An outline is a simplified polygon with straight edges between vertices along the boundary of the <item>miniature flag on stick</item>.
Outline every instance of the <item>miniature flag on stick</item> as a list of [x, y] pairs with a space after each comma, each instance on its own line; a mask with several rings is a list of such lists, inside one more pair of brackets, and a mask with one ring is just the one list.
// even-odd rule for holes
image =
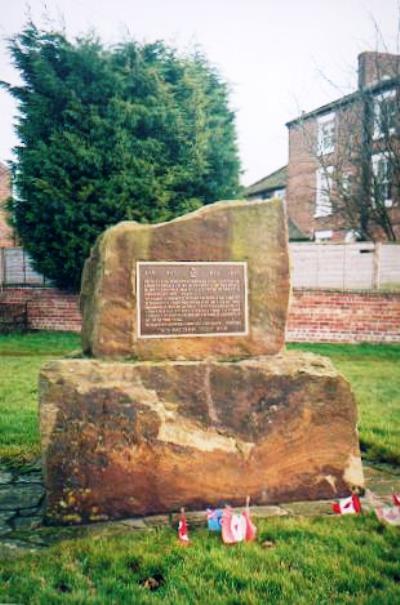
[[230, 507], [226, 507], [223, 512], [222, 521], [222, 538], [225, 544], [231, 544], [246, 541], [251, 541], [255, 539], [256, 535], [256, 528], [251, 520], [249, 504], [250, 500], [248, 496], [246, 502], [246, 510], [242, 513], [234, 513]]
[[223, 513], [224, 512], [220, 509], [207, 509], [207, 520], [208, 528], [210, 531], [221, 532], [221, 524]]
[[245, 540], [248, 541], [254, 541], [256, 537], [257, 529], [255, 525], [253, 523], [251, 519], [250, 512], [250, 498], [251, 497], [247, 496], [246, 501], [246, 508], [243, 514], [246, 520], [246, 533]]
[[332, 505], [332, 509], [334, 513], [339, 514], [357, 514], [361, 512], [361, 504], [359, 498], [356, 494], [354, 494], [347, 498], [341, 499], [337, 502]]
[[396, 506], [400, 506], [400, 493], [393, 493], [392, 497], [394, 505]]
[[225, 544], [231, 544], [241, 542], [245, 540], [246, 532], [246, 520], [244, 516], [240, 513], [234, 513], [230, 507], [226, 507], [223, 512], [222, 521], [222, 538]]
[[392, 507], [388, 506], [386, 507], [382, 507], [376, 508], [375, 512], [377, 517], [379, 521], [383, 521], [391, 525], [400, 526], [400, 509], [397, 505]]
[[188, 527], [184, 508], [181, 508], [181, 515], [178, 527], [178, 536], [180, 543], [184, 545], [188, 545], [190, 542], [188, 535]]

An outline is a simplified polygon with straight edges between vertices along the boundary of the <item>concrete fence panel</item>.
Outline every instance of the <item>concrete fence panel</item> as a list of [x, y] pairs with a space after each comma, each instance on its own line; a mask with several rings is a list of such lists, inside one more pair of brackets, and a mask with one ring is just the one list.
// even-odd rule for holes
[[292, 285], [296, 288], [358, 290], [395, 289], [400, 288], [400, 244], [375, 244], [371, 242], [346, 244], [290, 243], [292, 263]]

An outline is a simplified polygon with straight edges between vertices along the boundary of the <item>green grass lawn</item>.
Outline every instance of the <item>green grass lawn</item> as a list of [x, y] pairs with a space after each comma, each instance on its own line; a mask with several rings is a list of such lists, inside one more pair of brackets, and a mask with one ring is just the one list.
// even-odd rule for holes
[[32, 332], [34, 333], [0, 335], [0, 462], [14, 466], [26, 463], [38, 456], [40, 452], [38, 422], [37, 383], [39, 370], [46, 360], [69, 353], [79, 348], [80, 340], [78, 335], [67, 333], [58, 333]]
[[[365, 458], [376, 461], [400, 464], [400, 345], [319, 345], [295, 344], [288, 348], [306, 350], [329, 356], [337, 367], [350, 381], [357, 398], [359, 413], [359, 427], [361, 444]], [[39, 369], [47, 359], [65, 355], [79, 348], [79, 338], [77, 334], [36, 332], [27, 334], [0, 335], [0, 461], [10, 465], [25, 463], [39, 454], [39, 439], [37, 413], [37, 378]]]
[[[257, 522], [259, 533], [256, 543], [226, 547], [218, 537], [199, 529], [191, 531], [192, 544], [186, 549], [178, 544], [175, 531], [169, 528], [136, 532], [125, 529], [94, 530], [87, 537], [63, 541], [42, 552], [3, 561], [0, 567], [0, 603], [109, 605], [142, 604], [198, 605], [325, 604], [390, 605], [400, 603], [400, 529], [381, 526], [372, 514], [356, 517], [329, 517], [309, 519], [300, 517], [273, 518]], [[350, 381], [357, 396], [360, 416], [360, 433], [365, 457], [381, 461], [400, 462], [400, 395], [399, 346], [291, 345], [291, 349], [304, 349], [329, 356]], [[76, 335], [35, 333], [26, 335], [0, 336], [0, 456], [8, 465], [26, 463], [39, 452], [37, 418], [37, 372], [46, 359], [69, 353], [80, 346]], [[148, 587], [148, 578], [155, 578], [160, 585], [152, 592]], [[260, 543], [266, 539], [275, 543], [272, 548], [264, 549]]]
[[[327, 605], [351, 603], [377, 605], [392, 605], [400, 603], [400, 545], [398, 528], [382, 527], [371, 514], [364, 517], [350, 517], [309, 519], [299, 518], [274, 518], [257, 522], [259, 535], [256, 543], [225, 546], [218, 535], [210, 534], [204, 528], [190, 532], [191, 544], [187, 549], [178, 544], [175, 531], [168, 528], [143, 532], [126, 531], [115, 535], [95, 534], [90, 538], [65, 541], [40, 554], [28, 555], [16, 560], [4, 561], [0, 573], [0, 602], [49, 605], [53, 604], [112, 605], [163, 603], [170, 605], [241, 605], [282, 604]], [[152, 592], [146, 585], [147, 578], [155, 578], [160, 585]], [[272, 548], [264, 549], [261, 544], [266, 538], [275, 544]]]
[[360, 441], [364, 458], [376, 462], [389, 462], [400, 466], [400, 345], [363, 345], [296, 344], [288, 347], [292, 349], [301, 349], [324, 355], [329, 356], [337, 368], [350, 382], [358, 403]]

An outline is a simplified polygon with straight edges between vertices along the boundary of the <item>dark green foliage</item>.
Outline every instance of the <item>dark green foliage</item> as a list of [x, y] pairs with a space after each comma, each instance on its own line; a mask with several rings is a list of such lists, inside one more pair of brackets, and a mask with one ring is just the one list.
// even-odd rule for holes
[[228, 107], [228, 89], [216, 70], [200, 55], [181, 56], [160, 42], [144, 45], [130, 41], [108, 50], [95, 38], [88, 36], [71, 43], [61, 33], [43, 32], [30, 23], [10, 44], [12, 58], [24, 81], [19, 87], [3, 84], [18, 101], [20, 114], [16, 125], [20, 140], [13, 169], [16, 195], [11, 207], [16, 228], [23, 244], [33, 258], [36, 269], [64, 288], [79, 288], [82, 265], [96, 237], [108, 226], [123, 220], [154, 222], [167, 220], [217, 200], [237, 197], [239, 166], [233, 114]]

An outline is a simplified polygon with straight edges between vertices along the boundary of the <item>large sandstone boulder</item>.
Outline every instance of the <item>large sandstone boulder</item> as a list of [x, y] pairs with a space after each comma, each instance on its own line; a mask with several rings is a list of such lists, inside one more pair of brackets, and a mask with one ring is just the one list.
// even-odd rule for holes
[[349, 385], [335, 370], [329, 360], [306, 353], [286, 353], [274, 356], [227, 362], [209, 361], [144, 362], [132, 363], [77, 359], [50, 362], [43, 368], [40, 378], [40, 416], [48, 501], [48, 517], [56, 522], [80, 522], [177, 510], [182, 506], [197, 508], [224, 503], [242, 504], [248, 494], [258, 504], [309, 499], [330, 498], [348, 495], [352, 486], [362, 486], [363, 480], [356, 428], [356, 407]]
[[[207, 358], [247, 357], [274, 354], [283, 349], [290, 286], [286, 220], [281, 200], [257, 202], [232, 201], [216, 203], [167, 223], [145, 225], [133, 222], [123, 222], [109, 229], [99, 237], [85, 266], [82, 283], [81, 306], [83, 317], [82, 341], [84, 351], [96, 357], [133, 357], [141, 360], [184, 359], [200, 360]], [[141, 261], [158, 261], [242, 262], [247, 264], [248, 296], [248, 334], [232, 336], [224, 335], [164, 338], [141, 338], [138, 329], [137, 264]], [[165, 300], [164, 308], [171, 302]]]

